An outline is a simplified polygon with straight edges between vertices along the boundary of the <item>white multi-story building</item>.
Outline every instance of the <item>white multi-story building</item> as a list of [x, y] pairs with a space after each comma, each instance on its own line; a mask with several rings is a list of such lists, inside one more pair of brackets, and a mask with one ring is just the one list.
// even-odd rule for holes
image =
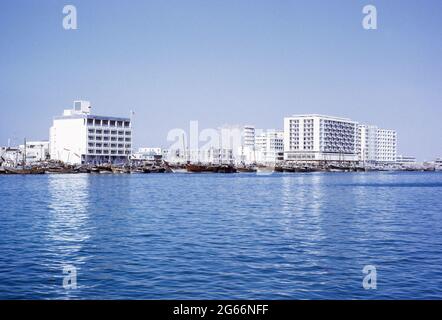
[[255, 131], [256, 133], [255, 127], [250, 125], [247, 125], [243, 127], [243, 143], [244, 147], [248, 147], [253, 148], [255, 147]]
[[358, 126], [357, 122], [344, 118], [311, 114], [305, 115], [296, 115], [284, 118], [284, 159], [290, 161], [358, 161]]
[[280, 131], [271, 129], [261, 133], [255, 135], [255, 146], [256, 162], [261, 163], [273, 163], [284, 160], [284, 152], [283, 131]]
[[26, 141], [26, 150], [24, 146], [25, 145], [20, 145], [19, 148], [21, 153], [25, 155], [26, 155], [26, 163], [38, 162], [47, 160], [49, 157], [49, 141]]
[[370, 125], [360, 125], [359, 128], [360, 141], [359, 156], [360, 161], [372, 162], [391, 163], [395, 162], [397, 157], [397, 134], [395, 130], [381, 129], [376, 126]]
[[255, 137], [256, 133], [255, 127], [250, 125], [245, 125], [242, 130], [242, 142], [240, 146], [235, 159], [237, 163], [247, 164], [256, 163]]
[[68, 163], [76, 164], [95, 163], [121, 163], [126, 161], [132, 152], [132, 135], [131, 120], [127, 118], [100, 116], [92, 115], [90, 102], [86, 101], [75, 101], [72, 109], [64, 110], [63, 116], [53, 118], [53, 124], [50, 130], [50, 158]]
[[377, 161], [382, 162], [395, 162], [397, 155], [397, 134], [395, 130], [385, 129], [378, 129], [377, 136]]

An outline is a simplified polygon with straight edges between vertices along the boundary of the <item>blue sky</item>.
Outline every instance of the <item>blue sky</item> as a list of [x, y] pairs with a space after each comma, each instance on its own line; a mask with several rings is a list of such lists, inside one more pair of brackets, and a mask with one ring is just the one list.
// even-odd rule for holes
[[[299, 113], [318, 113], [349, 117], [355, 120], [398, 130], [399, 152], [429, 160], [442, 155], [441, 119], [442, 111], [442, 1], [368, 1], [345, 0], [267, 1], [253, 0], [101, 1], [9, 0], [0, 3], [0, 105], [0, 144], [5, 145], [10, 137], [17, 143], [24, 139], [47, 139], [52, 117], [70, 107], [74, 98], [91, 100], [96, 114], [128, 116], [131, 109], [135, 110], [135, 145], [167, 146], [166, 135], [171, 128], [188, 129], [189, 120], [198, 120], [202, 129], [227, 124], [252, 124], [264, 128], [282, 128], [284, 116]], [[362, 7], [367, 4], [375, 4], [378, 11], [378, 31], [368, 31], [361, 28]], [[67, 4], [76, 5], [78, 12], [78, 30], [65, 31], [62, 27], [62, 7]]]

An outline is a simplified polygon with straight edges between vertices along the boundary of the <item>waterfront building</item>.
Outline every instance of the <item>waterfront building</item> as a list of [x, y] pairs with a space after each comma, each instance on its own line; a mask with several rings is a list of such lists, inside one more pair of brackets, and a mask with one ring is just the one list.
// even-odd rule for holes
[[435, 168], [437, 171], [442, 171], [442, 156], [441, 158], [437, 158], [434, 162]]
[[358, 123], [349, 119], [336, 117], [312, 114], [296, 115], [284, 118], [284, 159], [290, 161], [358, 161], [358, 143], [359, 136]]
[[72, 109], [65, 110], [62, 116], [54, 117], [52, 126], [50, 129], [50, 155], [51, 159], [58, 160], [68, 163], [76, 164], [97, 163], [122, 163], [127, 161], [132, 152], [132, 131], [130, 118], [91, 115], [91, 103], [87, 101], [75, 101]]
[[243, 128], [243, 143], [244, 147], [249, 147], [253, 149], [255, 146], [255, 133], [256, 131], [254, 126], [249, 125], [245, 125]]
[[162, 159], [166, 159], [169, 163], [174, 164], [183, 164], [189, 162], [193, 163], [222, 164], [232, 164], [235, 160], [233, 149], [229, 148], [209, 147], [208, 148], [194, 149], [187, 150], [181, 149], [174, 149], [168, 150], [162, 153], [166, 156]]
[[284, 159], [284, 145], [283, 138], [284, 134], [283, 131], [271, 129], [261, 133], [255, 135], [255, 145], [256, 163], [273, 163], [281, 161]]
[[359, 137], [358, 152], [360, 161], [380, 163], [392, 163], [396, 162], [397, 152], [397, 134], [395, 130], [381, 129], [373, 125], [359, 125]]
[[401, 164], [410, 164], [417, 163], [417, 161], [416, 157], [412, 156], [410, 156], [398, 155], [396, 158], [396, 163]]
[[163, 159], [163, 151], [162, 149], [157, 147], [153, 148], [149, 147], [140, 147], [137, 152], [133, 153], [131, 159], [137, 161], [159, 161]]
[[198, 163], [221, 164], [228, 164], [233, 163], [234, 157], [233, 150], [229, 148], [210, 147], [208, 148], [204, 148], [196, 150], [197, 149], [187, 150], [186, 153], [186, 158], [192, 163]]
[[208, 149], [204, 149], [200, 150], [200, 160], [202, 163], [221, 164], [230, 164], [234, 162], [234, 157], [233, 150], [230, 148], [210, 148]]
[[21, 151], [20, 148], [15, 147], [11, 147], [7, 146], [9, 147], [1, 147], [0, 150], [0, 166], [7, 167], [14, 167], [19, 164], [23, 162], [23, 156]]
[[24, 145], [20, 145], [19, 148], [21, 153], [26, 156], [25, 160], [27, 164], [28, 163], [39, 162], [44, 161], [49, 159], [49, 141], [26, 141], [26, 149]]
[[240, 151], [240, 147], [242, 142], [242, 128], [236, 125], [224, 125], [216, 129], [209, 129], [201, 131], [201, 133], [197, 135], [197, 139], [192, 139], [192, 135], [189, 135], [189, 141], [186, 140], [186, 136], [184, 133], [167, 151], [167, 161], [172, 164], [181, 164], [189, 162], [194, 163], [229, 164], [233, 163], [235, 159], [238, 159]]
[[237, 163], [247, 164], [251, 164], [256, 162], [255, 138], [256, 130], [254, 126], [250, 125], [245, 125], [242, 129], [242, 142], [237, 153], [236, 159], [235, 159]]

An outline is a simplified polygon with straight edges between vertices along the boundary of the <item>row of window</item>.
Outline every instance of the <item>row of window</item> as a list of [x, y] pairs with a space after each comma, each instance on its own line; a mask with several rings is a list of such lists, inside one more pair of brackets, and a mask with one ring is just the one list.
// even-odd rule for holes
[[287, 155], [288, 159], [313, 159], [316, 157], [312, 154], [289, 154]]
[[130, 128], [130, 121], [114, 120], [108, 120], [94, 119], [90, 118], [92, 119], [87, 119], [87, 123], [88, 125], [101, 126], [120, 127]]
[[131, 148], [131, 144], [120, 144], [110, 143], [112, 144], [106, 143], [88, 143], [88, 147], [95, 147], [100, 148], [102, 147], [107, 148], [111, 147], [112, 148]]
[[100, 134], [123, 135], [131, 135], [131, 131], [125, 131], [121, 130], [119, 131], [115, 130], [111, 130], [93, 129], [88, 129], [88, 133], [91, 134]]
[[88, 154], [95, 154], [112, 155], [128, 155], [130, 154], [130, 150], [124, 150], [126, 151], [120, 150], [108, 150], [92, 149], [88, 149]]
[[91, 141], [114, 141], [123, 142], [123, 141], [127, 142], [131, 142], [131, 138], [127, 137], [126, 138], [120, 137], [111, 137], [93, 136], [88, 136], [88, 140]]

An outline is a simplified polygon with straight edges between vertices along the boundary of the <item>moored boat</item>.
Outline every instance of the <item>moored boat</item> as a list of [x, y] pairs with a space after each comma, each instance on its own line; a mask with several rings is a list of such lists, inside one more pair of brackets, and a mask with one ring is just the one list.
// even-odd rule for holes
[[253, 173], [257, 171], [255, 167], [251, 166], [240, 166], [236, 167], [237, 172], [240, 173]]
[[275, 166], [273, 165], [258, 165], [256, 168], [257, 171], [256, 172], [260, 174], [270, 174], [275, 172]]
[[199, 164], [187, 164], [186, 167], [187, 172], [196, 173], [210, 172], [214, 172], [213, 167], [207, 165]]
[[50, 167], [45, 169], [45, 173], [52, 174], [71, 174], [78, 173], [79, 171], [72, 167]]
[[24, 167], [26, 168], [5, 168], [5, 173], [8, 174], [44, 174], [45, 172], [46, 171], [42, 168], [33, 168], [35, 167], [28, 168]]
[[224, 164], [222, 165], [221, 165], [216, 168], [216, 172], [219, 173], [236, 173], [237, 171], [235, 167], [232, 165]]
[[186, 173], [188, 172], [186, 168], [184, 167], [171, 167], [171, 171], [174, 173]]
[[112, 173], [121, 174], [128, 174], [130, 173], [130, 169], [125, 167], [112, 167]]

